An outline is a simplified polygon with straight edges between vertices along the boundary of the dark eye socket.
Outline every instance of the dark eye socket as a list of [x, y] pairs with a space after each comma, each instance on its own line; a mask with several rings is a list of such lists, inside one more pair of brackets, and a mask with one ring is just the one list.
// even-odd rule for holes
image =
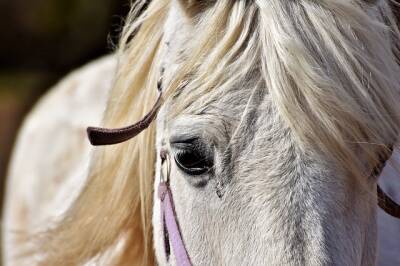
[[175, 161], [178, 168], [184, 172], [189, 175], [201, 175], [209, 171], [212, 167], [213, 163], [212, 156], [204, 149], [196, 145], [190, 144], [180, 144], [175, 146], [176, 150], [174, 154]]

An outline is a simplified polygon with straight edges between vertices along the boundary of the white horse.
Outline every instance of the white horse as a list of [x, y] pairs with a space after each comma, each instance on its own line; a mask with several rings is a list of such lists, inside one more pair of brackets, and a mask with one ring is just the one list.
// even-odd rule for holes
[[[137, 17], [148, 1], [139, 1], [133, 9], [122, 37], [119, 53], [101, 60], [73, 74], [55, 88], [28, 117], [20, 134], [9, 173], [3, 231], [4, 265], [104, 265], [177, 264], [180, 260], [174, 237], [181, 238], [191, 264], [196, 265], [375, 265], [377, 261], [377, 214], [376, 179], [370, 174], [391, 145], [397, 142], [400, 129], [400, 69], [396, 57], [400, 34], [387, 0], [250, 0], [220, 0], [216, 1], [186, 0], [153, 0], [142, 14]], [[108, 127], [122, 127], [142, 119], [157, 99], [157, 87], [162, 93], [155, 109], [161, 106], [156, 123], [129, 142], [110, 147], [91, 149], [84, 133], [87, 125], [103, 124]], [[170, 231], [167, 238], [160, 211], [160, 200], [157, 192], [161, 174], [169, 180], [179, 232]], [[166, 169], [164, 159], [169, 158], [170, 168]]]

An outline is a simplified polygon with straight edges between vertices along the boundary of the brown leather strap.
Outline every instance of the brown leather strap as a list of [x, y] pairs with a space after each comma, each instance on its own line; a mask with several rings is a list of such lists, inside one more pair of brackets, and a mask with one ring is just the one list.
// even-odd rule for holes
[[[385, 211], [388, 214], [392, 216], [400, 219], [400, 206], [393, 200], [383, 191], [379, 185], [377, 187], [377, 193], [378, 203], [379, 207]], [[380, 157], [380, 161], [379, 165], [374, 168], [372, 175], [376, 177], [380, 176], [386, 164], [386, 163], [392, 155], [393, 153], [393, 147], [392, 145], [388, 147], [388, 152]]]
[[127, 127], [115, 129], [111, 129], [95, 127], [89, 127], [87, 130], [88, 137], [92, 145], [96, 146], [107, 145], [112, 145], [124, 142], [135, 137], [144, 130], [153, 122], [156, 117], [161, 106], [162, 98], [161, 92], [156, 102], [148, 114], [141, 120], [133, 125]]
[[383, 210], [388, 214], [392, 216], [400, 219], [400, 206], [393, 200], [383, 191], [379, 185], [377, 187], [378, 203], [379, 207]]

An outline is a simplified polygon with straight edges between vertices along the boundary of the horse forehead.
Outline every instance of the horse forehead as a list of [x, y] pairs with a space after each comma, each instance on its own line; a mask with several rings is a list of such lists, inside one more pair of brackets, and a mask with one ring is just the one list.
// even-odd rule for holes
[[248, 112], [247, 117], [244, 113], [240, 124], [236, 127], [234, 146], [231, 148], [235, 150], [237, 155], [233, 158], [233, 163], [239, 163], [245, 165], [256, 165], [259, 169], [260, 164], [267, 165], [271, 160], [270, 156], [276, 157], [286, 153], [285, 158], [287, 158], [289, 153], [293, 153], [294, 149], [294, 145], [293, 140], [290, 136], [290, 132], [274, 108], [273, 104], [268, 99], [261, 102], [253, 112]]
[[181, 61], [184, 56], [184, 51], [187, 50], [188, 44], [190, 44], [190, 35], [193, 31], [193, 24], [189, 23], [183, 12], [179, 6], [176, 1], [172, 1], [171, 7], [164, 25], [164, 33], [162, 46], [163, 53], [161, 61], [161, 65], [164, 70], [165, 68], [164, 77], [165, 81], [168, 81], [172, 79]]
[[270, 99], [269, 95], [255, 100], [251, 98], [252, 88], [245, 89], [233, 88], [217, 97], [206, 106], [201, 108], [192, 110], [193, 113], [179, 115], [168, 123], [168, 131], [170, 136], [176, 134], [181, 135], [183, 131], [193, 135], [200, 135], [205, 139], [215, 142], [221, 150], [228, 148], [234, 150], [236, 154], [244, 156], [263, 156], [263, 153], [267, 152], [266, 148], [273, 148], [272, 142], [278, 143], [287, 137], [288, 133], [276, 112]]
[[287, 164], [290, 160], [294, 161], [295, 157], [299, 157], [300, 153], [289, 128], [282, 119], [271, 100], [270, 96], [267, 93], [264, 98], [258, 101], [249, 101], [248, 99], [241, 104], [241, 108], [236, 107], [232, 107], [232, 111], [227, 108], [222, 108], [223, 115], [224, 119], [235, 122], [231, 124], [229, 139], [229, 143], [232, 153], [230, 163], [237, 166], [235, 169], [240, 172], [244, 171], [249, 172], [256, 172], [260, 169], [275, 167], [279, 167], [283, 164]]

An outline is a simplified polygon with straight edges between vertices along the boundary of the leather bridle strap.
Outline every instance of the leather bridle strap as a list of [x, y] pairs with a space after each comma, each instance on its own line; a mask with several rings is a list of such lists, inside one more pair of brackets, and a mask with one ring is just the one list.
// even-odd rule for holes
[[87, 130], [88, 137], [91, 144], [95, 146], [108, 145], [112, 145], [124, 142], [129, 140], [135, 137], [144, 130], [148, 128], [149, 126], [155, 119], [161, 106], [162, 100], [162, 94], [160, 91], [158, 98], [156, 102], [148, 114], [142, 119], [138, 122], [133, 125], [127, 127], [115, 129], [111, 129], [96, 127], [89, 127]]
[[[393, 200], [383, 191], [379, 185], [377, 185], [377, 195], [378, 203], [379, 207], [383, 210], [388, 214], [392, 216], [400, 219], [400, 206]], [[389, 160], [393, 153], [393, 145], [389, 146], [387, 152], [383, 155], [380, 156], [380, 162], [373, 170], [371, 176], [374, 178], [379, 178], [379, 177], [382, 173], [387, 161]]]
[[400, 206], [393, 200], [383, 191], [379, 185], [377, 187], [377, 191], [378, 203], [379, 207], [383, 210], [388, 214], [396, 218], [399, 218], [400, 220]]
[[[182, 236], [179, 227], [172, 195], [169, 185], [169, 179], [170, 163], [166, 153], [162, 152], [161, 155], [162, 164], [168, 160], [167, 180], [163, 178], [163, 173], [161, 172], [162, 179], [159, 185], [159, 194], [161, 209], [161, 219], [164, 236], [165, 247], [167, 255], [167, 259], [169, 259], [170, 248], [169, 245], [171, 243], [177, 265], [182, 266], [191, 266], [190, 258], [184, 244]], [[162, 98], [162, 93], [160, 89], [160, 93], [156, 102], [148, 114], [141, 120], [133, 125], [127, 127], [116, 129], [111, 129], [95, 127], [90, 127], [87, 129], [88, 137], [92, 145], [98, 146], [103, 145], [111, 145], [121, 143], [133, 138], [147, 128], [154, 121], [161, 106]]]

